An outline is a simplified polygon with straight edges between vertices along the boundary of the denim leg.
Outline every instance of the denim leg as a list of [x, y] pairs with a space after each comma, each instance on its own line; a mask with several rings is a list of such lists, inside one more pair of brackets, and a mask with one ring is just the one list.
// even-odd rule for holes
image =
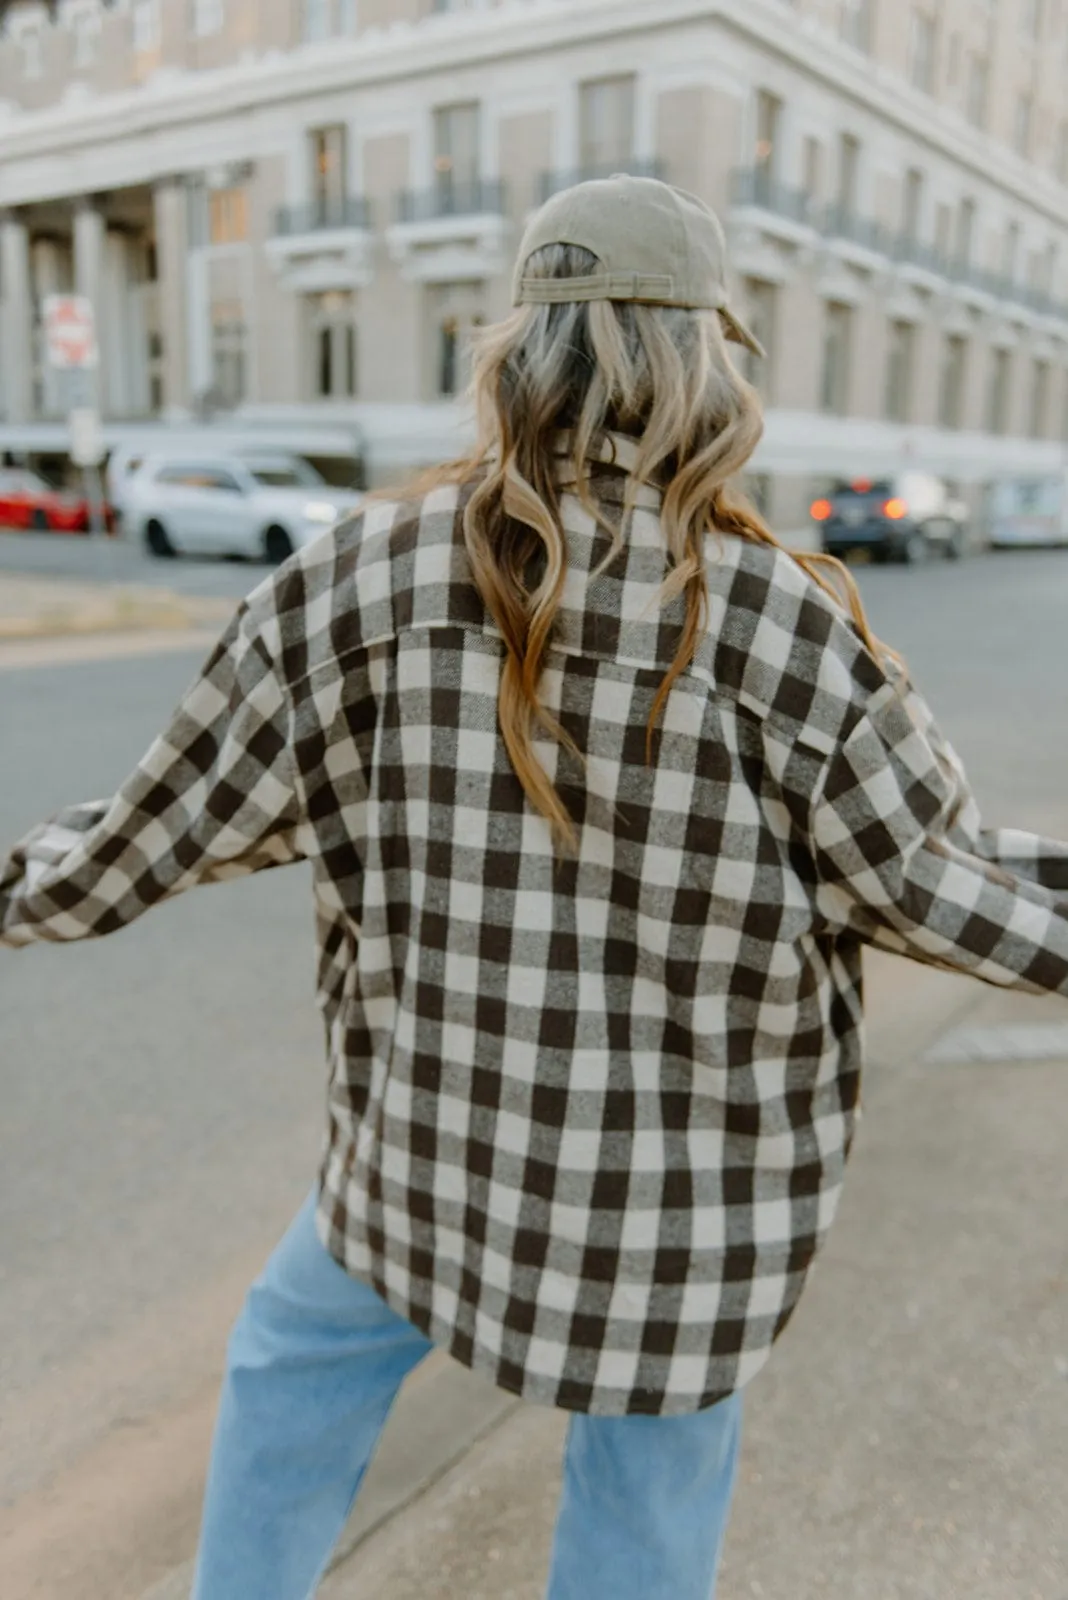
[[737, 1394], [709, 1410], [683, 1417], [573, 1417], [564, 1460], [564, 1480], [549, 1579], [548, 1600], [712, 1600], [736, 1475], [741, 1423], [741, 1396]]
[[350, 1277], [326, 1252], [314, 1231], [315, 1196], [311, 1195], [253, 1287], [232, 1334], [209, 1475], [193, 1600], [307, 1600], [325, 1569], [403, 1379], [432, 1348], [423, 1335], [389, 1309], [369, 1287]]

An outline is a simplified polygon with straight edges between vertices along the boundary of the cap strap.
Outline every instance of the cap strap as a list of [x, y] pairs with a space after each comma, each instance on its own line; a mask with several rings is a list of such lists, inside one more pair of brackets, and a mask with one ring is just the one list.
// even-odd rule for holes
[[670, 302], [676, 299], [676, 279], [669, 275], [645, 275], [634, 272], [614, 272], [562, 279], [558, 278], [524, 277], [520, 280], [518, 302], [544, 304], [600, 301], [604, 300]]

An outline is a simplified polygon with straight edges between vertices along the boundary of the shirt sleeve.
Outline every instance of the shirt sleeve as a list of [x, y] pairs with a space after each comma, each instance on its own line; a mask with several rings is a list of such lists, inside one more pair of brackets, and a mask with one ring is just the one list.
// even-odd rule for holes
[[242, 606], [166, 728], [113, 799], [72, 807], [31, 832], [0, 865], [0, 944], [16, 947], [39, 941], [61, 942], [104, 935], [129, 924], [155, 904], [194, 885], [220, 881], [300, 860], [302, 821], [293, 758], [289, 703], [261, 633], [252, 626], [247, 607]]
[[944, 735], [927, 703], [907, 677], [897, 679], [899, 693], [912, 721], [929, 745], [933, 756], [952, 792], [951, 813], [948, 820], [948, 837], [964, 849], [1018, 877], [1062, 895], [1068, 895], [1068, 844], [1023, 831], [984, 828], [979, 807], [960, 757]]
[[811, 822], [820, 909], [833, 930], [854, 932], [874, 945], [1003, 986], [1068, 994], [1068, 847], [1024, 833], [984, 830], [963, 767], [911, 685], [889, 681], [871, 699], [864, 714], [829, 763], [813, 809]]

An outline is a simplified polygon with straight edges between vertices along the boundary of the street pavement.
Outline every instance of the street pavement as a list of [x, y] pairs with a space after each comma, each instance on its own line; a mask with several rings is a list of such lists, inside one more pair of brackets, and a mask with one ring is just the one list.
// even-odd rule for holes
[[[6, 1600], [184, 1600], [225, 1330], [247, 1284], [314, 1175], [323, 1094], [320, 1034], [312, 998], [311, 910], [305, 868], [191, 895], [102, 944], [0, 956], [0, 1196], [5, 1224], [0, 1276], [0, 1595]], [[1068, 1024], [1064, 1003], [1001, 995], [900, 962], [871, 963], [871, 1058], [864, 1125], [838, 1229], [792, 1329], [750, 1398], [743, 1476], [721, 1589], [725, 1600], [959, 1600], [1068, 1600], [1068, 1250], [1065, 1245], [1067, 1061], [928, 1064], [925, 1053], [957, 1025]], [[404, 1395], [350, 1537], [366, 1536], [323, 1587], [328, 1600], [473, 1600], [541, 1594], [563, 1419], [515, 1407], [437, 1359]], [[861, 576], [876, 628], [903, 652], [965, 758], [989, 818], [1067, 835], [1068, 553], [988, 557], [921, 571], [874, 569]], [[0, 667], [0, 841], [62, 804], [110, 792], [147, 743], [199, 662], [192, 652], [111, 654], [105, 640], [95, 655]], [[263, 572], [220, 564], [171, 563], [165, 577], [197, 594], [236, 597]], [[106, 559], [130, 582], [119, 552], [67, 540], [63, 562]], [[37, 545], [0, 541], [0, 561], [58, 559]]]
[[119, 584], [135, 584], [168, 588], [182, 595], [240, 599], [268, 575], [271, 567], [261, 562], [202, 559], [161, 559], [151, 556], [142, 546], [122, 540], [51, 534], [0, 532], [0, 575], [5, 573]]

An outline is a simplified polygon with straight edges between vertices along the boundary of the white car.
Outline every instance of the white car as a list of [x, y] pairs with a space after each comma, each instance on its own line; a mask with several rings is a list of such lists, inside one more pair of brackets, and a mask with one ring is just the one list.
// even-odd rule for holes
[[125, 487], [123, 530], [157, 556], [166, 557], [181, 553], [235, 556], [280, 562], [362, 504], [361, 494], [332, 487], [302, 458], [267, 454], [217, 455], [191, 454], [148, 457]]
[[1068, 545], [1068, 473], [1000, 481], [991, 488], [988, 501], [988, 521], [990, 541], [995, 549], [1019, 546]]

